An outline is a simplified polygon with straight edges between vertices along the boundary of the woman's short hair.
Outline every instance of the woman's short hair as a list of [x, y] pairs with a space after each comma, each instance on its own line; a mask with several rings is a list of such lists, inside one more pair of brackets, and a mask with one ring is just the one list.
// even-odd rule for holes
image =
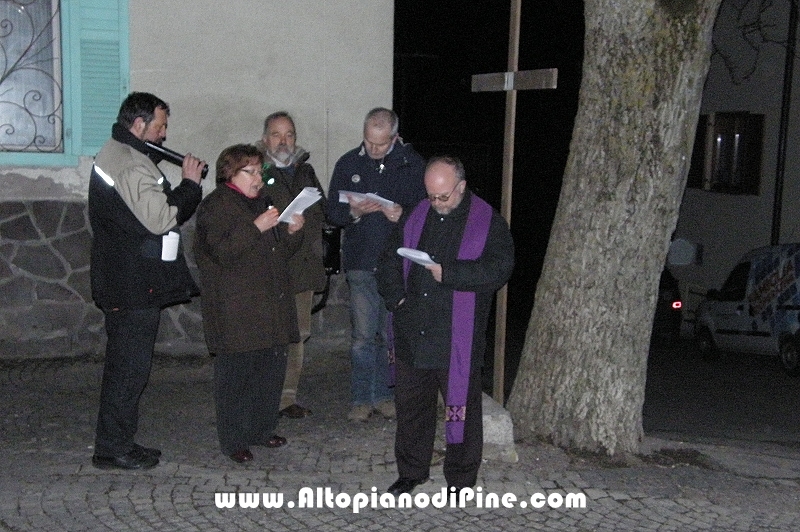
[[216, 184], [229, 182], [240, 170], [250, 164], [254, 164], [263, 165], [264, 157], [261, 151], [253, 145], [249, 144], [238, 144], [225, 148], [220, 154], [216, 163]]

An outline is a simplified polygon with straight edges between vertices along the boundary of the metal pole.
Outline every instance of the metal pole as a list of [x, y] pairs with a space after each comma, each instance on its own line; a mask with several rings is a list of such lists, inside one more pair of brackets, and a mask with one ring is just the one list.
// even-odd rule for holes
[[793, 81], [793, 70], [795, 58], [795, 50], [798, 21], [798, 0], [790, 0], [790, 7], [789, 26], [786, 47], [786, 54], [782, 101], [779, 130], [774, 199], [771, 240], [772, 245], [780, 244], [780, 231], [782, 211], [782, 201], [785, 170], [786, 156], [791, 97]]

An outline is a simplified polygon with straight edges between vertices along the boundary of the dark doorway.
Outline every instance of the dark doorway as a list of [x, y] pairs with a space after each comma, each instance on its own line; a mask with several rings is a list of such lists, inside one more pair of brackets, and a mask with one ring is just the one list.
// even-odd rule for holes
[[[510, 2], [431, 2], [420, 0], [395, 0], [395, 21], [394, 107], [400, 116], [402, 137], [426, 157], [444, 153], [460, 157], [465, 165], [469, 187], [496, 207], [500, 208], [505, 99], [505, 93], [471, 93], [472, 74], [506, 71], [508, 60]], [[509, 284], [506, 350], [506, 396], [510, 391], [515, 377], [558, 198], [578, 101], [583, 50], [583, 1], [546, 0], [522, 5], [519, 70], [554, 67], [559, 69], [558, 90], [518, 92], [511, 227], [516, 247], [516, 268]], [[494, 351], [494, 326], [492, 322], [486, 357], [484, 390], [491, 394]]]

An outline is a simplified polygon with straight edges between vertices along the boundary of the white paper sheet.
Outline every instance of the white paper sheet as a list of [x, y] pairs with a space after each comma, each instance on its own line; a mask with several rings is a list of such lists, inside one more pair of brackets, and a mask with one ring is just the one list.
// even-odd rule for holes
[[436, 264], [426, 252], [410, 248], [402, 247], [397, 249], [397, 253], [401, 256], [421, 265], [425, 265]]
[[314, 187], [305, 187], [284, 210], [279, 217], [280, 222], [290, 223], [292, 215], [297, 214], [301, 214], [304, 210], [318, 201], [322, 196], [320, 190]]
[[396, 204], [392, 201], [373, 193], [362, 193], [350, 191], [339, 191], [339, 203], [349, 203], [348, 196], [353, 197], [358, 202], [360, 202], [368, 199], [376, 202], [385, 207], [391, 207]]

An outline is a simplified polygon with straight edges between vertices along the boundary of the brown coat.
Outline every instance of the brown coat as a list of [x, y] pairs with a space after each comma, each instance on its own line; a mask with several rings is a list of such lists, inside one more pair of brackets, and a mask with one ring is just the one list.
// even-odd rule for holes
[[270, 163], [265, 164], [264, 179], [265, 184], [263, 191], [281, 212], [305, 187], [313, 187], [319, 189], [323, 196], [321, 200], [306, 209], [303, 214], [305, 219], [303, 243], [290, 260], [290, 273], [294, 294], [311, 290], [319, 292], [324, 288], [326, 281], [325, 270], [323, 264], [323, 254], [322, 231], [325, 220], [325, 202], [324, 193], [312, 166], [305, 161], [295, 165], [293, 174]]
[[288, 259], [302, 240], [303, 229], [292, 235], [288, 235], [287, 224], [281, 223], [275, 228], [261, 233], [252, 221], [267, 208], [263, 198], [251, 199], [221, 183], [217, 188], [204, 199], [198, 208], [194, 252], [200, 275], [203, 324], [206, 342], [211, 353], [222, 354], [245, 352], [280, 346], [299, 341], [294, 297], [290, 284]]

